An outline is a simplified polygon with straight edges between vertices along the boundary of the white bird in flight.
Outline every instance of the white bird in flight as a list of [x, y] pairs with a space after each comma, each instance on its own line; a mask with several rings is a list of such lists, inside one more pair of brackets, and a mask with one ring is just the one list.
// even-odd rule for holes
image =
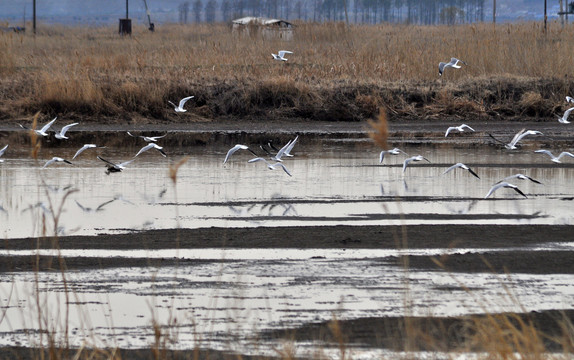
[[64, 162], [68, 164], [72, 164], [71, 162], [65, 159], [58, 157], [53, 157], [53, 158], [47, 161], [42, 168], [45, 168], [51, 164], [55, 162]]
[[228, 151], [224, 160], [223, 164], [225, 164], [229, 159], [231, 155], [232, 155], [239, 150], [246, 150], [250, 151], [253, 155], [257, 156], [257, 154], [251, 150], [248, 146], [240, 144], [236, 144], [235, 146], [228, 150]]
[[535, 153], [541, 153], [546, 154], [551, 157], [551, 160], [556, 163], [561, 163], [560, 159], [565, 156], [567, 156], [574, 157], [574, 154], [573, 154], [569, 152], [561, 152], [558, 156], [554, 156], [549, 150], [536, 150]]
[[574, 109], [574, 107], [571, 108], [567, 109], [564, 113], [562, 117], [558, 117], [559, 124], [560, 123], [564, 124], [568, 124], [571, 122], [567, 120], [570, 114]]
[[448, 67], [456, 68], [457, 69], [462, 67], [459, 65], [458, 64], [459, 62], [465, 65], [467, 65], [466, 62], [463, 61], [453, 57], [454, 58], [451, 58], [450, 62], [446, 63], [442, 62], [439, 63], [439, 76], [442, 76], [444, 70]]
[[[55, 117], [55, 118], [45, 125], [39, 130], [33, 130], [36, 134], [40, 135], [41, 136], [48, 136], [48, 134], [47, 132], [53, 123], [56, 121], [57, 117]], [[28, 130], [32, 130], [32, 129], [20, 124], [17, 124], [24, 129]]]
[[163, 151], [163, 147], [160, 146], [155, 143], [151, 142], [149, 144], [141, 148], [138, 152], [134, 157], [136, 157], [142, 153], [153, 148], [157, 150], [161, 153], [162, 156], [167, 157], [167, 154]]
[[467, 128], [472, 131], [474, 132], [475, 130], [469, 126], [465, 124], [461, 124], [460, 126], [456, 126], [450, 127], [446, 130], [445, 137], [447, 137], [450, 132], [456, 130], [457, 130], [460, 132], [464, 132], [464, 129]]
[[430, 163], [430, 161], [421, 155], [418, 155], [411, 157], [404, 160], [403, 165], [403, 171], [404, 173], [409, 162], [414, 161], [420, 161], [424, 160]]
[[[1, 150], [0, 148], [0, 157], [2, 157], [6, 151], [6, 149], [7, 149], [9, 145], [4, 146]], [[0, 159], [0, 162], [4, 162], [4, 160], [2, 159]]]
[[135, 160], [135, 159], [130, 160], [122, 163], [116, 164], [103, 158], [99, 156], [96, 157], [107, 164], [108, 164], [107, 167], [106, 174], [109, 174], [108, 175], [112, 172], [120, 172], [129, 164]]
[[282, 50], [277, 53], [279, 54], [272, 54], [273, 59], [280, 61], [287, 61], [288, 59], [284, 57], [286, 53], [287, 54], [293, 54], [293, 52], [284, 50]]
[[394, 148], [390, 150], [384, 150], [380, 152], [379, 157], [379, 163], [382, 163], [385, 155], [387, 154], [394, 155], [404, 154], [408, 156], [408, 154], [402, 150], [398, 148]]
[[274, 164], [269, 163], [268, 161], [263, 158], [259, 157], [258, 157], [248, 161], [248, 163], [258, 162], [261, 161], [265, 162], [269, 170], [274, 170], [277, 168], [275, 167], [280, 167], [284, 170], [287, 175], [292, 176], [290, 172], [288, 170], [282, 163], [278, 162]]
[[566, 96], [566, 101], [569, 102], [574, 103], [574, 98], [570, 97], [571, 96]]
[[98, 147], [97, 145], [93, 144], [86, 144], [76, 152], [72, 159], [73, 160], [79, 155], [86, 150], [92, 148], [106, 148], [104, 147]]
[[69, 129], [73, 126], [78, 125], [78, 123], [73, 123], [65, 126], [59, 131], [56, 131], [55, 137], [58, 139], [69, 139], [65, 135]]
[[457, 168], [461, 168], [465, 170], [467, 170], [474, 176], [480, 179], [480, 177], [471, 169], [466, 165], [462, 163], [458, 163], [454, 165], [445, 170], [443, 174], [445, 174]]
[[183, 108], [183, 107], [187, 101], [193, 98], [195, 96], [191, 96], [181, 99], [178, 105], [176, 105], [172, 102], [168, 100], [168, 103], [174, 106], [174, 110], [179, 113], [188, 111]]
[[291, 154], [290, 153], [298, 139], [298, 136], [296, 136], [294, 140], [289, 142], [287, 148], [286, 146], [286, 150], [283, 152], [283, 156], [292, 157], [294, 156]]
[[511, 179], [528, 180], [538, 184], [542, 184], [541, 182], [526, 175], [519, 173], [506, 177], [503, 179], [497, 182], [497, 184]]
[[492, 193], [500, 188], [504, 187], [505, 188], [510, 188], [512, 189], [524, 197], [527, 198], [527, 197], [517, 186], [504, 181], [499, 183], [498, 183], [491, 187], [491, 188], [487, 194], [484, 198], [485, 199], [489, 197]]
[[531, 135], [543, 135], [543, 133], [539, 131], [533, 130], [527, 130], [523, 129], [515, 135], [511, 142], [505, 145], [506, 148], [512, 150], [517, 148], [516, 145], [518, 142], [526, 136]]
[[132, 134], [128, 131], [127, 133], [129, 136], [142, 138], [144, 141], [149, 142], [157, 142], [157, 140], [166, 136], [168, 134], [166, 134], [159, 136], [137, 136]]

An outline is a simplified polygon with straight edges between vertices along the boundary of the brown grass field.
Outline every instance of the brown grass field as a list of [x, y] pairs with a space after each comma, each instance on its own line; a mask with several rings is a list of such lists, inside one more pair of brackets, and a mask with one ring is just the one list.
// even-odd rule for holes
[[[125, 121], [144, 123], [170, 121], [210, 121], [223, 118], [278, 119], [298, 118], [333, 121], [358, 121], [375, 117], [382, 106], [388, 108], [389, 120], [421, 120], [474, 118], [512, 120], [527, 118], [543, 121], [553, 119], [567, 107], [563, 97], [574, 94], [574, 83], [571, 72], [574, 67], [574, 25], [550, 24], [545, 34], [541, 23], [499, 24], [480, 24], [453, 26], [360, 25], [348, 27], [341, 23], [314, 24], [300, 23], [295, 29], [295, 37], [293, 41], [265, 40], [258, 36], [236, 36], [228, 25], [162, 25], [154, 34], [136, 25], [133, 36], [119, 37], [116, 27], [84, 28], [40, 25], [37, 36], [30, 34], [0, 33], [0, 121], [11, 121], [38, 113], [111, 123]], [[447, 69], [442, 78], [438, 76], [438, 63], [454, 56], [469, 63], [460, 69]], [[187, 106], [189, 112], [179, 117], [167, 103], [190, 95], [196, 96]], [[281, 49], [294, 51], [287, 62], [272, 61], [271, 54]]]

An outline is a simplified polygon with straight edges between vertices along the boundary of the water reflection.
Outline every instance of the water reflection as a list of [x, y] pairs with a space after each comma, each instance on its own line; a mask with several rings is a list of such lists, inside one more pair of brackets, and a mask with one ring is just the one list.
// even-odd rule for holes
[[[238, 152], [223, 166], [223, 160], [228, 148], [215, 146], [184, 149], [165, 149], [171, 156], [166, 159], [156, 152], [143, 153], [121, 173], [106, 175], [104, 163], [96, 159], [95, 155], [78, 157], [73, 166], [56, 164], [41, 170], [43, 162], [30, 160], [28, 152], [14, 150], [0, 167], [0, 234], [7, 238], [37, 236], [44, 232], [66, 234], [90, 234], [127, 231], [131, 229], [184, 227], [189, 228], [216, 226], [268, 226], [334, 224], [422, 224], [427, 223], [570, 224], [573, 218], [570, 201], [574, 196], [570, 183], [573, 167], [569, 163], [555, 164], [529, 150], [509, 151], [489, 147], [464, 149], [441, 146], [437, 147], [401, 146], [408, 154], [421, 154], [432, 163], [410, 163], [406, 172], [402, 171], [403, 156], [388, 156], [382, 165], [378, 163], [379, 151], [370, 144], [318, 143], [305, 146], [300, 144], [293, 150], [294, 157], [284, 160], [293, 176], [247, 162], [251, 154]], [[482, 200], [495, 182], [519, 171], [541, 181], [542, 185], [528, 181], [512, 180], [529, 198], [524, 200], [510, 189], [499, 189], [489, 200]], [[191, 155], [188, 161], [179, 168], [177, 192], [168, 176], [169, 163], [179, 160], [181, 154]], [[105, 149], [105, 157], [113, 161], [125, 161], [133, 157], [133, 149]], [[466, 163], [479, 175], [479, 180], [467, 172], [457, 170], [444, 174], [445, 169], [458, 162]], [[77, 149], [58, 148], [58, 156], [71, 158]], [[53, 217], [57, 215], [62, 203], [58, 229], [54, 229]], [[49, 158], [56, 149], [49, 149], [40, 157]]]

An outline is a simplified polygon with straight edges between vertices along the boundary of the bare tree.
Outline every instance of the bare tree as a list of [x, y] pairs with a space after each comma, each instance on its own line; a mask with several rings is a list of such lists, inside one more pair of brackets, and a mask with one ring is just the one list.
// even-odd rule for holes
[[195, 0], [195, 1], [193, 4], [193, 11], [196, 23], [200, 23], [201, 21], [201, 11], [203, 6], [201, 0]]
[[207, 23], [211, 23], [215, 22], [216, 18], [216, 10], [217, 2], [214, 0], [210, 0], [206, 3], [205, 10], [205, 19]]
[[188, 1], [185, 2], [180, 4], [179, 7], [179, 22], [183, 24], [187, 24], [188, 18], [189, 9], [190, 5]]

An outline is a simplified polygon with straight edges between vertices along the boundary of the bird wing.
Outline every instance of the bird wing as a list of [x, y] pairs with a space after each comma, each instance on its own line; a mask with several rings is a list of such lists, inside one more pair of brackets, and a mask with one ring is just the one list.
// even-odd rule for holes
[[2, 156], [5, 152], [9, 145], [4, 146], [1, 150], [0, 148], [0, 156]]
[[388, 151], [384, 150], [380, 152], [379, 158], [379, 162], [382, 163], [385, 155], [387, 152]]
[[114, 165], [114, 167], [119, 168], [123, 168], [135, 160], [136, 159], [133, 159], [116, 165]]
[[[512, 184], [508, 184], [508, 185], [504, 187], [509, 187], [511, 188], [524, 197], [527, 198], [527, 196], [519, 189], [517, 188], [519, 187], [514, 186]], [[512, 185], [513, 186], [509, 186], [511, 185]]]
[[278, 52], [279, 57], [283, 58], [285, 54], [291, 54], [294, 52], [283, 50], [282, 50]]
[[152, 139], [152, 141], [156, 141], [156, 140], [164, 137], [168, 134], [163, 134], [165, 135], [158, 136], [148, 137], [148, 139]]
[[155, 149], [156, 149], [160, 152], [163, 157], [167, 157], [167, 155], [164, 151], [162, 147], [156, 146]]
[[543, 149], [539, 150], [536, 150], [533, 152], [538, 153], [542, 153], [547, 155], [551, 157], [551, 158], [555, 158], [555, 157], [552, 153], [551, 151]]
[[77, 205], [84, 211], [88, 211], [88, 209], [83, 206], [76, 200], [74, 200]]
[[465, 124], [462, 124], [460, 127], [461, 129], [466, 128], [470, 129], [471, 131], [475, 131], [473, 128]]
[[410, 158], [408, 158], [404, 160], [403, 165], [403, 171], [404, 173], [409, 162], [413, 160], [414, 158], [412, 157]]
[[564, 156], [567, 156], [574, 157], [574, 154], [573, 154], [569, 152], [563, 152], [558, 156], [558, 160], [559, 159]]
[[78, 123], [74, 123], [67, 125], [62, 128], [60, 132], [60, 133], [63, 137], [67, 131], [73, 126], [78, 125]]
[[136, 157], [140, 154], [152, 148], [154, 144], [152, 143], [149, 144], [141, 148], [138, 152], [134, 157]]
[[56, 158], [53, 158], [49, 160], [44, 164], [43, 168], [44, 168], [48, 166], [54, 162], [57, 161]]
[[108, 164], [113, 167], [117, 167], [118, 166], [114, 163], [112, 163], [112, 162], [105, 159], [99, 156], [97, 156], [98, 159]]
[[280, 159], [284, 154], [289, 146], [290, 146], [291, 142], [291, 140], [279, 150], [275, 156], [275, 157], [276, 160], [280, 161]]
[[298, 136], [296, 136], [296, 138], [288, 145], [286, 151], [285, 149], [284, 155], [289, 156], [293, 156], [290, 153], [290, 152], [293, 148], [298, 139]]
[[237, 151], [241, 149], [247, 149], [248, 147], [244, 145], [238, 144], [237, 144], [228, 151], [225, 158], [223, 163], [225, 164], [228, 161], [229, 157]]
[[485, 199], [489, 197], [492, 193], [501, 187], [508, 185], [508, 183], [506, 182], [500, 182], [491, 187], [491, 188], [487, 194], [484, 198]]
[[567, 120], [570, 114], [574, 109], [574, 107], [567, 109], [564, 113], [562, 118], [563, 120]]
[[258, 158], [255, 158], [248, 160], [248, 163], [252, 163], [256, 162], [263, 161], [267, 164], [269, 164], [269, 162], [265, 159], [260, 157], [256, 157]]
[[84, 145], [83, 147], [78, 150], [75, 154], [72, 159], [74, 160], [75, 158], [85, 150], [89, 148], [89, 146], [88, 145]]
[[445, 67], [447, 64], [443, 62], [440, 62], [439, 65], [439, 75], [442, 75], [443, 72]]
[[533, 182], [538, 184], [542, 184], [541, 182], [528, 176], [524, 175], [523, 175], [524, 177]]
[[270, 166], [274, 167], [273, 168], [277, 166], [281, 167], [285, 172], [287, 175], [292, 176], [291, 174], [285, 166], [281, 163], [277, 163]]
[[459, 167], [462, 167], [462, 164], [461, 163], [457, 163], [457, 164], [451, 166], [442, 173], [445, 174]]
[[450, 127], [446, 130], [445, 137], [447, 137], [450, 132], [451, 131], [457, 128], [455, 127]]
[[57, 117], [56, 116], [53, 120], [48, 123], [43, 127], [41, 128], [40, 132], [44, 133], [50, 128], [52, 124], [56, 121]]
[[467, 167], [466, 171], [467, 169], [471, 174], [479, 179], [481, 178], [473, 171], [473, 170], [468, 167]]
[[107, 205], [112, 202], [116, 200], [114, 199], [110, 199], [112, 200], [109, 200], [99, 205], [96, 209], [96, 211], [98, 211], [102, 210], [102, 208], [106, 205]]
[[523, 129], [516, 134], [508, 145], [511, 147], [514, 147], [519, 140], [522, 139], [523, 136], [526, 131], [526, 129]]
[[183, 107], [187, 101], [193, 98], [195, 96], [188, 96], [190, 97], [186, 97], [180, 100], [179, 105], [180, 108], [184, 108]]
[[574, 103], [574, 98], [570, 97], [571, 96], [566, 96], [566, 100], [567, 102], [571, 102]]

